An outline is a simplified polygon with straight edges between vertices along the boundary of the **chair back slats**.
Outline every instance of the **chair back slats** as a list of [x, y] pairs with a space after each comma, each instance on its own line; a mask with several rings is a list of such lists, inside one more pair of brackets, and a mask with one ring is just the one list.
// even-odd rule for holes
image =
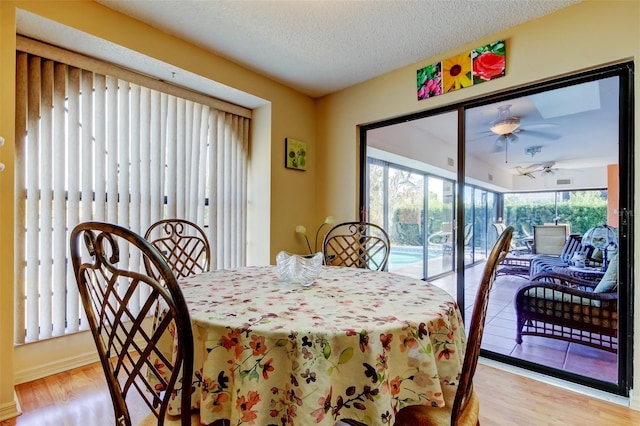
[[165, 219], [151, 224], [144, 237], [162, 253], [177, 279], [208, 271], [210, 267], [211, 248], [205, 233], [201, 227], [194, 223], [183, 219]]
[[583, 249], [581, 241], [582, 237], [578, 234], [571, 234], [568, 239], [566, 243], [560, 256], [561, 260], [565, 262], [570, 262], [573, 255], [577, 252], [581, 252]]
[[360, 222], [345, 222], [336, 225], [328, 231], [324, 238], [323, 245], [323, 251], [326, 265], [341, 266], [381, 270], [386, 267], [390, 249], [390, 241], [388, 235], [384, 229], [375, 224]]
[[[140, 413], [140, 408], [133, 409], [126, 404], [128, 399], [143, 400], [146, 406], [142, 411], [151, 411], [158, 420], [157, 425], [163, 425], [169, 402], [182, 384], [182, 377], [188, 378], [185, 382], [190, 384], [193, 371], [193, 337], [189, 315], [182, 293], [168, 264], [160, 252], [142, 237], [125, 228], [116, 225], [98, 222], [86, 222], [74, 227], [70, 239], [70, 252], [80, 296], [108, 384], [113, 403], [117, 425], [132, 425], [132, 412]], [[181, 424], [185, 426], [190, 424], [191, 391], [189, 386], [180, 396]], [[176, 343], [173, 355], [165, 356], [157, 345], [161, 337], [170, 335]], [[147, 319], [157, 312], [163, 312], [162, 318], [156, 318], [152, 328]], [[147, 274], [139, 270], [143, 263], [133, 260], [142, 258]], [[150, 362], [152, 358], [160, 359], [164, 365]]]
[[474, 304], [474, 308], [469, 325], [467, 345], [461, 374], [452, 409], [451, 425], [455, 426], [457, 421], [464, 409], [471, 396], [473, 388], [473, 379], [476, 369], [480, 351], [490, 292], [496, 276], [497, 266], [506, 256], [510, 249], [511, 241], [514, 230], [513, 226], [509, 226], [500, 234], [489, 255], [486, 262]]

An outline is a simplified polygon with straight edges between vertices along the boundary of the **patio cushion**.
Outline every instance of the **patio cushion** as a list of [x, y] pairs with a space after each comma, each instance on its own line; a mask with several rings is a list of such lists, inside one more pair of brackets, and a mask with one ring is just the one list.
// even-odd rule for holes
[[618, 256], [616, 253], [612, 258], [606, 271], [604, 275], [594, 290], [594, 293], [608, 292], [612, 292], [617, 291], [618, 283]]

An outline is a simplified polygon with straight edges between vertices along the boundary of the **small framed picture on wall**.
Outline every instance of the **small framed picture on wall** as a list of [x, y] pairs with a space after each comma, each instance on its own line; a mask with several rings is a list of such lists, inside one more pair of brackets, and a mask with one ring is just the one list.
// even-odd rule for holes
[[285, 166], [286, 168], [304, 171], [306, 170], [307, 158], [306, 143], [295, 139], [289, 138], [285, 138]]

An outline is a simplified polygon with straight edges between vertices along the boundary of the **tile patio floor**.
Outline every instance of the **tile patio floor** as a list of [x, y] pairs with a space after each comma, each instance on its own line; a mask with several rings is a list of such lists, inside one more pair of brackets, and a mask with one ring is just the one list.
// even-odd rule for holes
[[[555, 339], [533, 336], [523, 336], [523, 343], [519, 346], [515, 341], [515, 322], [516, 318], [513, 299], [517, 289], [526, 279], [509, 275], [497, 277], [491, 293], [484, 333], [482, 348], [497, 353], [582, 375], [595, 379], [613, 383], [617, 383], [617, 377], [618, 371], [616, 354], [582, 345]], [[474, 297], [484, 265], [480, 264], [466, 269], [465, 274], [466, 287], [465, 310], [465, 317], [470, 319]], [[455, 275], [448, 276], [431, 282], [454, 294], [455, 282]]]

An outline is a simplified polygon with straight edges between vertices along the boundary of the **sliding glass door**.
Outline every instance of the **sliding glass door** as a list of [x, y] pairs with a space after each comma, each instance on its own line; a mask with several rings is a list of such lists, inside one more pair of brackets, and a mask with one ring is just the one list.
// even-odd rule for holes
[[[607, 274], [616, 285], [621, 282], [631, 283], [629, 267], [620, 270], [618, 264], [628, 265], [630, 244], [619, 241], [629, 230], [620, 227], [618, 211], [624, 211], [621, 201], [621, 169], [631, 170], [631, 164], [620, 164], [620, 149], [629, 149], [620, 123], [631, 123], [621, 117], [620, 100], [624, 85], [618, 72], [588, 75], [505, 96], [497, 96], [465, 109], [465, 181], [480, 181], [501, 188], [502, 201], [495, 217], [504, 225], [515, 227], [512, 249], [499, 271], [490, 299], [482, 346], [486, 356], [579, 383], [622, 393], [626, 393], [628, 353], [623, 329], [630, 319], [618, 322], [612, 319], [625, 311], [630, 299], [622, 291], [607, 289], [606, 301], [594, 290]], [[590, 229], [606, 224], [614, 228], [612, 242], [599, 253], [592, 241], [582, 237]], [[487, 221], [488, 217], [479, 217], [483, 204], [483, 192], [467, 189], [464, 214], [472, 214], [474, 223]], [[470, 271], [465, 276], [465, 289], [471, 289], [478, 277]], [[612, 263], [602, 260], [614, 258], [616, 271], [608, 271]]]
[[[482, 347], [485, 356], [578, 383], [626, 395], [630, 382], [633, 286], [633, 259], [632, 229], [633, 177], [632, 64], [622, 64], [451, 106], [449, 110], [430, 111], [362, 127], [363, 157], [370, 159], [363, 177], [363, 207], [379, 218], [392, 233], [392, 258], [388, 270], [423, 278], [452, 292], [468, 319], [470, 312], [485, 259], [503, 225], [516, 228], [509, 260], [502, 266], [492, 291]], [[561, 272], [575, 276], [608, 276], [617, 286], [606, 304], [596, 300], [573, 307], [584, 314], [571, 316], [572, 326], [557, 324], [528, 333], [518, 320], [522, 313], [515, 296], [533, 277], [527, 274], [535, 256], [554, 256], [566, 262], [560, 253], [537, 253], [534, 227], [563, 228], [572, 239], [581, 239], [586, 230], [605, 224], [615, 229], [615, 240], [604, 249], [609, 263], [594, 255], [588, 262], [601, 263], [601, 271], [571, 270], [577, 267], [569, 262]], [[602, 337], [590, 330], [591, 341], [581, 338], [590, 324], [613, 324], [613, 331]], [[617, 273], [606, 273], [613, 258], [618, 266]], [[520, 298], [548, 292], [531, 291]], [[549, 300], [547, 306], [567, 298], [561, 294], [559, 300]], [[536, 321], [525, 321], [530, 328]]]

